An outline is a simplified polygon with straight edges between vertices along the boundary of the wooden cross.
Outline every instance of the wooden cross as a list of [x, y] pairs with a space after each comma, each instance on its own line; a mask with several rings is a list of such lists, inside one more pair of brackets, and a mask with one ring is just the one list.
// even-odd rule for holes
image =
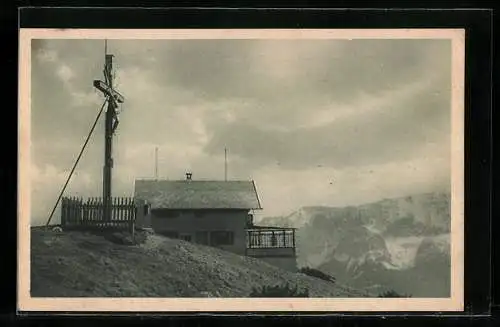
[[118, 125], [118, 114], [116, 110], [118, 107], [118, 103], [124, 103], [124, 97], [113, 88], [113, 76], [112, 67], [113, 55], [105, 53], [104, 82], [100, 80], [94, 80], [93, 85], [105, 95], [108, 101], [108, 105], [105, 117], [105, 150], [104, 157], [103, 180], [103, 194], [104, 216], [104, 220], [111, 220], [111, 186], [113, 161], [112, 156], [112, 137]]
[[124, 103], [124, 97], [118, 92], [113, 88], [112, 61], [113, 55], [109, 54], [106, 54], [104, 73], [105, 82], [98, 80], [94, 80], [93, 86], [99, 90], [107, 97], [108, 103], [108, 110], [112, 110], [111, 111], [113, 122], [112, 127], [113, 125], [112, 132], [115, 131], [118, 124], [118, 118], [116, 110], [118, 107], [118, 103]]

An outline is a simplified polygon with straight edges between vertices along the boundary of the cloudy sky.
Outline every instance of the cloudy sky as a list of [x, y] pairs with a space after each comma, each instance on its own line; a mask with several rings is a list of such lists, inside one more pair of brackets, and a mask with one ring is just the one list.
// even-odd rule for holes
[[[120, 123], [114, 141], [114, 196], [132, 196], [134, 179], [155, 177], [155, 148], [157, 146], [160, 178], [183, 179], [186, 171], [193, 171], [193, 179], [224, 179], [224, 147], [228, 148], [228, 175], [230, 179], [255, 180], [264, 210], [260, 216], [287, 214], [304, 205], [349, 205], [421, 192], [448, 190], [450, 181], [450, 145], [451, 44], [450, 40], [137, 40], [109, 41], [108, 50], [115, 55], [116, 87], [127, 99], [120, 109]], [[32, 222], [46, 221], [103, 101], [103, 96], [91, 86], [94, 79], [102, 79], [104, 40], [48, 40], [32, 40], [32, 166]], [[98, 196], [102, 193], [103, 138], [102, 118], [67, 190], [67, 195]]]

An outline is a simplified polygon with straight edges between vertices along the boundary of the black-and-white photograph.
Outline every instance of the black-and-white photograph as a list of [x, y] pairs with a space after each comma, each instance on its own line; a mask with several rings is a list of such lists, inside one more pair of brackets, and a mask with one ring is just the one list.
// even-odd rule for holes
[[31, 298], [380, 298], [450, 298], [452, 294], [452, 264], [453, 136], [453, 40], [449, 37], [399, 37], [271, 38], [197, 38], [131, 39], [126, 37], [78, 38], [31, 38], [30, 51], [29, 243], [29, 290]]

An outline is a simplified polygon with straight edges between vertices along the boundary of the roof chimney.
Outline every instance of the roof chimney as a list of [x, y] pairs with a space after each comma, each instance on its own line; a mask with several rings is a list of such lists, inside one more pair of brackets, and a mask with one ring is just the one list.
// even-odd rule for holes
[[192, 173], [191, 172], [187, 172], [186, 175], [186, 180], [191, 180], [192, 178]]

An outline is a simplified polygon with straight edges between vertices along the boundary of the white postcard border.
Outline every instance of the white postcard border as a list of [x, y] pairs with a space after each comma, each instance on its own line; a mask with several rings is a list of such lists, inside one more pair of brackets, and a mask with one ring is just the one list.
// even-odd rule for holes
[[[157, 29], [153, 30], [135, 29], [19, 29], [19, 128], [18, 143], [19, 147], [18, 200], [18, 311], [47, 311], [64, 312], [68, 311], [161, 312], [184, 312], [188, 311], [213, 312], [239, 312], [250, 311], [254, 312], [275, 311], [287, 312], [390, 311], [463, 311], [464, 305], [464, 120], [465, 33], [463, 29], [324, 29], [320, 30], [308, 29]], [[30, 293], [30, 119], [31, 39], [84, 39], [271, 39], [381, 39], [385, 38], [414, 39], [452, 39], [452, 126], [451, 149], [451, 216], [451, 298], [313, 298], [301, 299], [281, 298], [277, 299], [267, 298], [138, 298], [31, 298]]]

